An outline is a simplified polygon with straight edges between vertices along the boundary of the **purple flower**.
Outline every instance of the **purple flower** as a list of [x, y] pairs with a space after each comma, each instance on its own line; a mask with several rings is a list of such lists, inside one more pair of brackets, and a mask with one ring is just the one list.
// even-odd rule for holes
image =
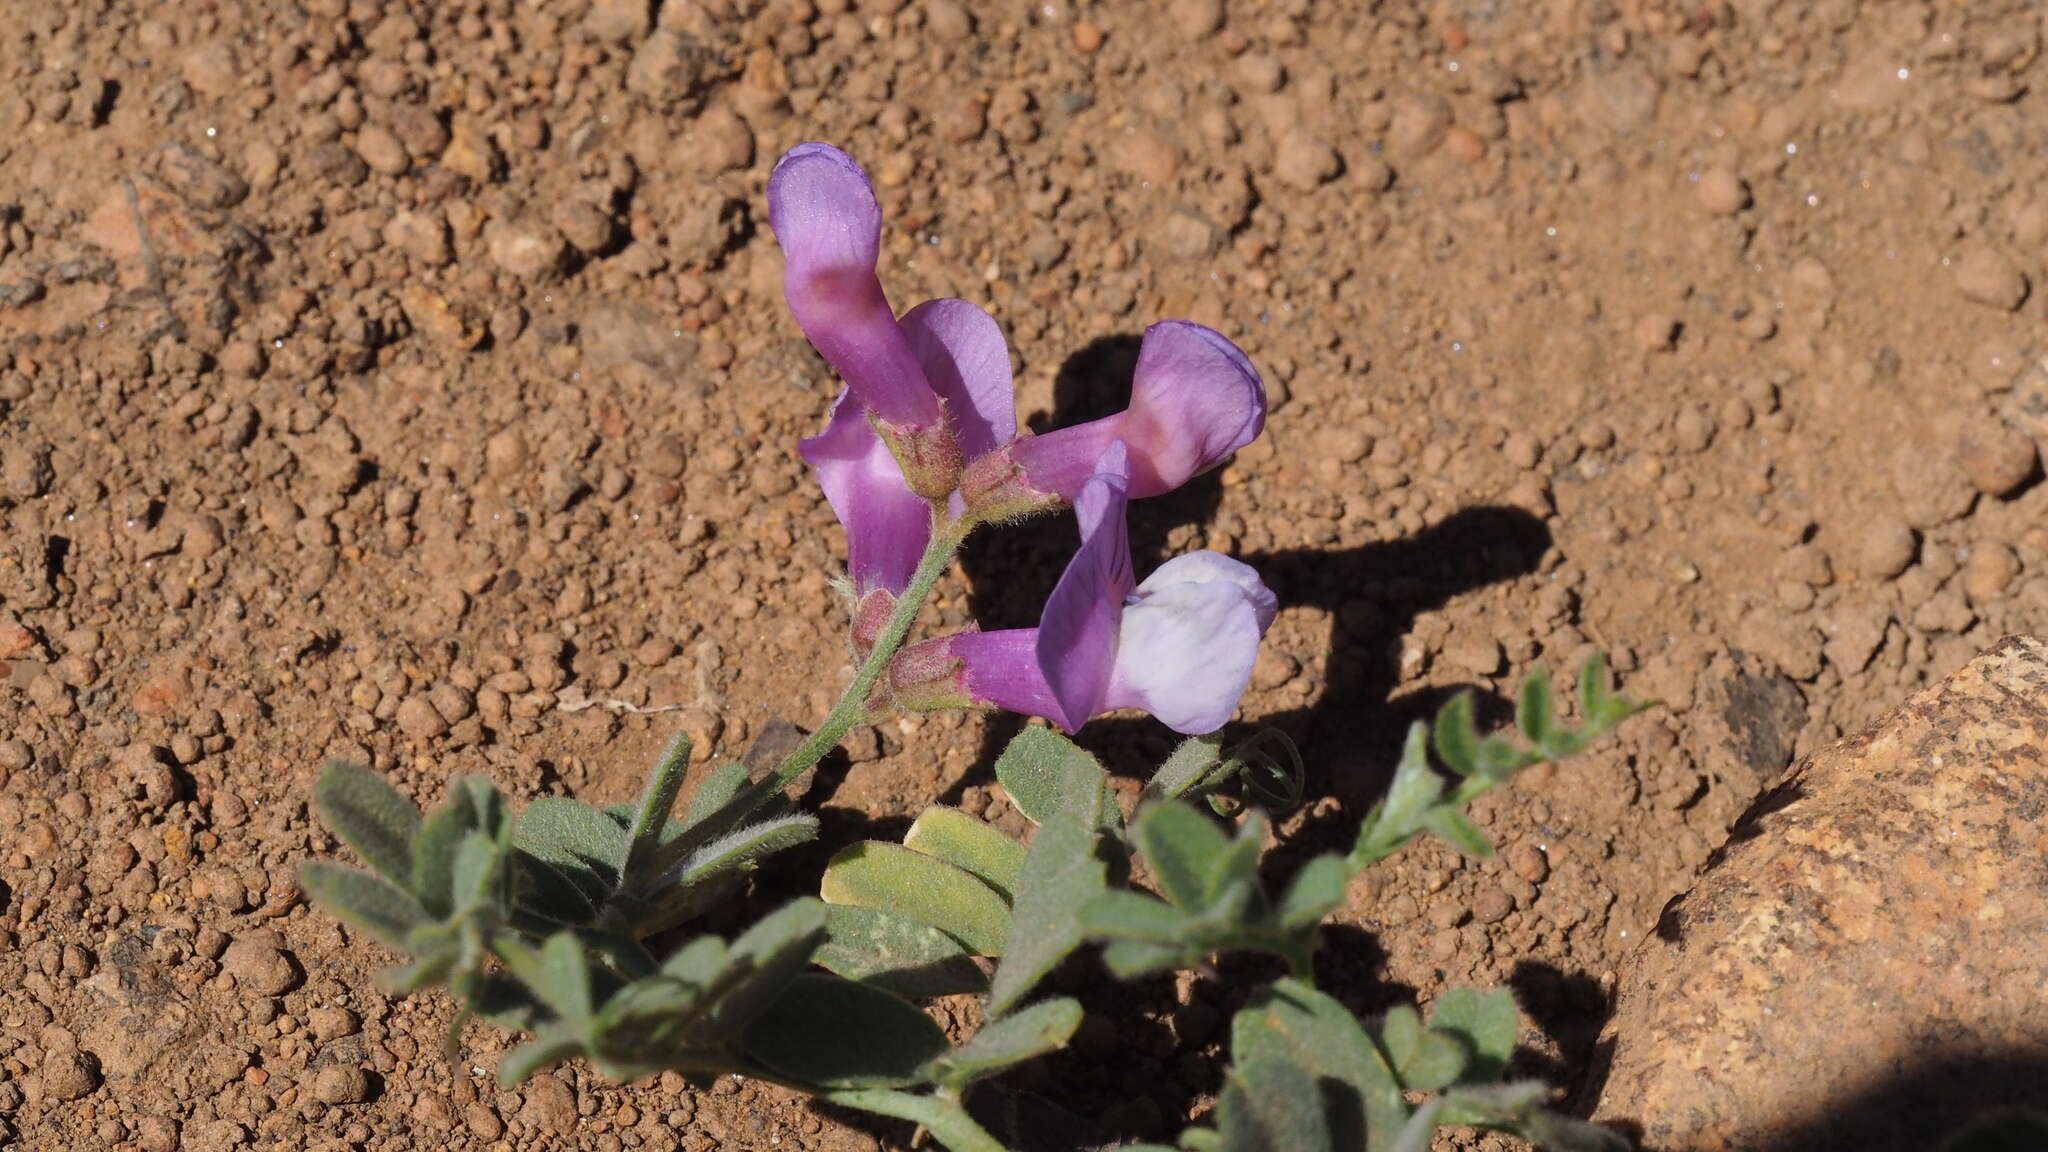
[[[860, 396], [850, 384], [835, 404], [830, 424], [821, 435], [801, 441], [800, 454], [815, 469], [829, 502], [847, 531], [849, 569], [860, 597], [878, 588], [897, 595], [907, 586], [929, 539], [932, 511], [926, 500], [911, 491], [897, 460], [869, 418]], [[921, 374], [944, 400], [954, 440], [965, 450], [984, 454], [1015, 436], [1013, 389], [1007, 346], [995, 321], [973, 303], [955, 298], [927, 301], [907, 313], [897, 325]]]
[[[933, 301], [897, 321], [877, 277], [881, 222], [880, 206], [864, 171], [845, 153], [824, 144], [806, 143], [792, 149], [776, 164], [768, 189], [770, 223], [785, 254], [785, 295], [794, 317], [810, 342], [841, 376], [861, 411], [873, 424], [911, 491], [926, 499], [942, 499], [956, 488], [962, 460], [1008, 440], [1014, 431], [1007, 349], [993, 321], [967, 301]], [[849, 449], [844, 433], [832, 442], [842, 454]], [[989, 402], [998, 383], [1002, 392], [1000, 406]]]
[[998, 452], [977, 458], [971, 453], [962, 488], [968, 506], [996, 519], [1072, 501], [1089, 480], [1108, 445], [1121, 442], [1128, 451], [1130, 499], [1165, 494], [1216, 465], [1257, 437], [1264, 427], [1266, 401], [1262, 381], [1244, 353], [1219, 333], [1188, 321], [1166, 321], [1152, 325], [1144, 334], [1133, 378], [1131, 403], [1125, 411], [1105, 418], [1019, 440]]
[[1195, 552], [1168, 561], [1142, 583], [1134, 583], [1125, 519], [1134, 472], [1126, 445], [1113, 439], [1073, 498], [1083, 541], [1048, 601], [1038, 628], [954, 634], [906, 648], [892, 668], [891, 683], [899, 702], [916, 707], [956, 705], [989, 706], [1048, 718], [1071, 732], [1101, 713], [1126, 707], [1145, 710], [1176, 731], [1197, 735], [1218, 729], [1229, 719], [1248, 684], [1259, 643], [1276, 612], [1276, 599], [1249, 566], [1214, 552]]

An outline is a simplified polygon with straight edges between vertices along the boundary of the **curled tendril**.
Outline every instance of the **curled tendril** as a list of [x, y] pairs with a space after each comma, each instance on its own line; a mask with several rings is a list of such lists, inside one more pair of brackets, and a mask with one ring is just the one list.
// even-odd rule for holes
[[[1252, 805], [1274, 812], [1288, 811], [1299, 805], [1305, 792], [1306, 766], [1292, 738], [1277, 728], [1266, 728], [1226, 751], [1220, 763], [1205, 777], [1200, 790], [1208, 793], [1209, 805], [1220, 815], [1231, 818]], [[1242, 779], [1242, 797], [1234, 799], [1220, 795], [1216, 790], [1238, 777]]]

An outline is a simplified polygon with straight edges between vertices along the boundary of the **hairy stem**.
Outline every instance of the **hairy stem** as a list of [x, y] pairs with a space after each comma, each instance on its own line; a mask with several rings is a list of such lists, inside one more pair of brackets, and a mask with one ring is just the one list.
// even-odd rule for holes
[[935, 507], [930, 541], [910, 581], [868, 655], [834, 708], [809, 737], [779, 764], [765, 784], [778, 791], [821, 760], [865, 716], [870, 695], [904, 640], [936, 583], [950, 563], [971, 526], [971, 520], [952, 523], [942, 507]]
[[923, 1127], [951, 1152], [1008, 1152], [1007, 1148], [978, 1124], [958, 1103], [937, 1096], [885, 1089], [848, 1089], [825, 1093], [825, 1098], [832, 1103], [913, 1122]]

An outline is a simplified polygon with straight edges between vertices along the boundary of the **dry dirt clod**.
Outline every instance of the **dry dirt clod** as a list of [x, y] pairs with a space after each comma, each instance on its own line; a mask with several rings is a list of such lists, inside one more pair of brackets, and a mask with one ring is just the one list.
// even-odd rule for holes
[[40, 1087], [44, 1095], [50, 1099], [63, 1102], [77, 1100], [93, 1092], [101, 1082], [99, 1063], [91, 1053], [73, 1049], [46, 1055], [39, 1076]]
[[234, 975], [238, 987], [256, 996], [271, 997], [281, 995], [296, 985], [299, 978], [298, 967], [273, 933], [264, 930], [249, 933], [231, 942], [220, 960], [223, 973]]
[[[1617, 1046], [1595, 1119], [1634, 1121], [1649, 1147], [1850, 1147], [1888, 1151], [1934, 1147], [1956, 1121], [2002, 1102], [2010, 1082], [1978, 1071], [2048, 1032], [2048, 1006], [2028, 992], [2038, 975], [2036, 942], [2048, 931], [2048, 865], [2024, 816], [2048, 801], [2048, 642], [2013, 637], [1893, 712], [1869, 732], [1809, 757], [1741, 822], [1722, 859], [1678, 902], [1622, 971], [1619, 1006], [1602, 1039]], [[1927, 1038], [1926, 1020], [1943, 1021], [1938, 1040]]]
[[1969, 429], [1960, 438], [1957, 449], [1958, 461], [1973, 485], [1984, 494], [2001, 498], [2011, 496], [2036, 475], [2039, 465], [2036, 445], [2031, 438], [2002, 425], [1986, 421]]
[[354, 1065], [332, 1064], [318, 1071], [313, 1082], [313, 1095], [326, 1104], [356, 1104], [371, 1099], [372, 1085], [370, 1076], [363, 1068]]
[[1956, 286], [1967, 299], [2007, 311], [2016, 310], [2028, 295], [2029, 287], [2028, 280], [2017, 264], [2004, 252], [1988, 247], [1976, 247], [1969, 250], [1956, 261], [1953, 268]]
[[1750, 194], [1747, 186], [1736, 173], [1727, 168], [1715, 167], [1702, 172], [1696, 185], [1696, 194], [1701, 206], [1714, 215], [1734, 215], [1750, 205]]

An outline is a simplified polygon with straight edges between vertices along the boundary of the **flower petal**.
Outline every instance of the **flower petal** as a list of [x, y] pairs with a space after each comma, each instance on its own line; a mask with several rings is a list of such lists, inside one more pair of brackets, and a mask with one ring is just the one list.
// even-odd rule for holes
[[869, 420], [858, 398], [849, 390], [841, 393], [825, 432], [799, 442], [799, 453], [815, 470], [828, 501], [845, 528], [848, 544], [848, 567], [860, 596], [880, 587], [898, 595], [908, 586], [930, 535], [930, 506], [910, 491], [895, 460]]
[[970, 460], [1016, 438], [1015, 396], [1007, 344], [996, 321], [971, 301], [950, 298], [926, 301], [905, 313], [900, 322], [933, 390], [944, 400], [963, 457]]
[[950, 654], [964, 667], [964, 687], [975, 703], [1025, 715], [1045, 717], [1066, 726], [1064, 711], [1040, 668], [1037, 653], [1038, 628], [963, 633], [944, 638]]
[[1257, 437], [1264, 427], [1266, 399], [1262, 381], [1246, 355], [1223, 336], [1203, 326], [1185, 321], [1165, 321], [1152, 325], [1144, 334], [1133, 378], [1132, 401], [1118, 433], [1131, 448], [1133, 499], [1168, 492], [1218, 464]]
[[1071, 732], [1102, 710], [1116, 656], [1118, 628], [1124, 604], [1134, 587], [1126, 521], [1128, 460], [1121, 444], [1113, 443], [1100, 459], [1094, 476], [1078, 492], [1073, 503], [1081, 531], [1081, 544], [1049, 598], [1041, 617], [1036, 646], [1039, 666], [1059, 706], [1059, 714], [1047, 716]]
[[1202, 550], [1170, 558], [1136, 587], [1135, 596], [1141, 599], [1175, 584], [1230, 583], [1243, 590], [1253, 603], [1261, 635], [1270, 626], [1277, 612], [1277, 597], [1264, 584], [1256, 569], [1244, 562], [1215, 551]]
[[1123, 610], [1114, 673], [1105, 701], [1108, 706], [1142, 708], [1178, 733], [1198, 735], [1218, 730], [1230, 719], [1248, 685], [1263, 629], [1254, 597], [1236, 582], [1221, 580], [1166, 584]]
[[824, 144], [808, 143], [793, 148], [779, 161], [769, 181], [769, 220], [786, 257], [784, 288], [789, 307], [806, 336], [871, 411], [889, 423], [915, 427], [933, 423], [940, 409], [903, 332], [899, 329], [876, 274], [882, 212], [862, 168], [843, 152]]
[[1129, 450], [1131, 499], [1167, 493], [1217, 464], [1261, 434], [1266, 402], [1263, 384], [1248, 358], [1228, 340], [1206, 327], [1186, 321], [1164, 321], [1145, 332], [1133, 376], [1131, 405], [1122, 413], [1020, 440], [1010, 451], [1033, 489], [1069, 500], [1092, 472], [1093, 463], [1110, 440], [1121, 440]]

